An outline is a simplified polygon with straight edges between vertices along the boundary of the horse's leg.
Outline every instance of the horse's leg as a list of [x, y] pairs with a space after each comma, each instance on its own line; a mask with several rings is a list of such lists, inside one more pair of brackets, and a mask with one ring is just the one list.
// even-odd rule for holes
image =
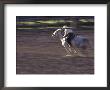
[[66, 44], [66, 48], [72, 56], [77, 56], [74, 54], [77, 54], [77, 51], [67, 43]]
[[63, 45], [67, 53], [66, 57], [67, 56], [70, 56], [72, 51], [71, 48], [70, 49], [68, 45], [65, 41]]
[[72, 49], [70, 45], [68, 43], [67, 46], [68, 44], [68, 49], [70, 52], [71, 53], [72, 53]]
[[71, 53], [65, 46], [66, 53], [67, 51], [67, 56], [72, 54]]
[[77, 51], [74, 46], [73, 48], [72, 46], [72, 50], [75, 55], [77, 52]]
[[76, 46], [75, 48], [77, 52], [76, 54], [79, 56], [85, 56], [81, 53], [80, 48], [79, 50]]
[[78, 54], [78, 57], [80, 52], [75, 46], [73, 47], [72, 48], [73, 53], [76, 57]]
[[73, 42], [72, 41], [73, 50], [75, 55], [81, 56], [85, 57], [84, 56], [78, 48], [77, 48]]
[[77, 54], [78, 52], [78, 50], [77, 50], [75, 45], [74, 42], [70, 42], [72, 43], [72, 47], [71, 47], [74, 54]]

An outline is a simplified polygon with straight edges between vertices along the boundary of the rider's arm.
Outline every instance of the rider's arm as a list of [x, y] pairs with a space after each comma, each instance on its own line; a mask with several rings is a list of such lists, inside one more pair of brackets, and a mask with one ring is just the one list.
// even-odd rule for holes
[[67, 37], [68, 34], [66, 34], [62, 37]]
[[53, 34], [55, 35], [57, 32], [58, 31], [61, 29], [57, 29], [56, 32], [55, 30]]

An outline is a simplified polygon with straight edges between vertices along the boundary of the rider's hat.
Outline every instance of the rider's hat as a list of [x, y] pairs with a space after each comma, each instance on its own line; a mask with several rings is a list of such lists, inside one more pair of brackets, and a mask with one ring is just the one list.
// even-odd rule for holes
[[62, 27], [63, 29], [72, 28], [65, 25]]

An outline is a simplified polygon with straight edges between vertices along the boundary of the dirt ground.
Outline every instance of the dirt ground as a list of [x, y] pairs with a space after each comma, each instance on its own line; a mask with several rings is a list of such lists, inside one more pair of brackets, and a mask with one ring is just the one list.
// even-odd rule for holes
[[16, 56], [16, 73], [19, 74], [94, 74], [94, 35], [93, 31], [78, 31], [77, 33], [88, 37], [91, 42], [91, 47], [85, 51], [81, 51], [88, 57], [68, 57], [64, 56], [66, 55], [65, 49], [61, 46], [61, 42], [56, 38], [52, 38], [51, 35], [53, 31], [49, 31], [33, 30], [17, 30], [16, 35]]

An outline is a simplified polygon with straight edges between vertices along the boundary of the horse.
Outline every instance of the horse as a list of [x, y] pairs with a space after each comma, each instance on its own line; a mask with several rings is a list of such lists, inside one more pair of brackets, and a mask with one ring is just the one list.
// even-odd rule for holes
[[87, 49], [87, 46], [90, 45], [88, 38], [80, 35], [76, 35], [71, 41], [72, 47], [67, 43], [66, 38], [67, 37], [63, 37], [62, 30], [63, 29], [59, 29], [55, 30], [52, 34], [52, 37], [58, 37], [60, 40], [62, 44], [62, 45], [65, 49], [67, 53], [66, 57], [67, 56], [78, 56], [85, 57], [85, 55], [84, 55], [80, 52], [79, 48], [86, 49]]

